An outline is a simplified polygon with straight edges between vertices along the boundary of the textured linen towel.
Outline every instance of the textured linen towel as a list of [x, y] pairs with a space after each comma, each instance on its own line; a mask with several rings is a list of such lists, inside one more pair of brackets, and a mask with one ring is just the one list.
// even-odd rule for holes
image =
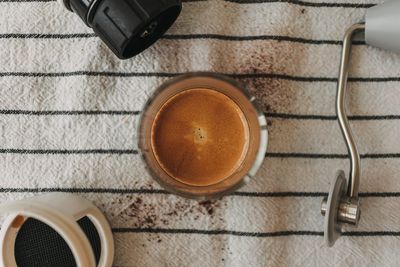
[[[213, 0], [185, 2], [181, 16], [165, 37], [141, 55], [126, 61], [118, 60], [76, 15], [68, 12], [52, 0], [0, 0], [0, 201], [19, 199], [49, 191], [75, 192], [92, 201], [103, 210], [111, 223], [116, 244], [115, 266], [398, 266], [400, 259], [400, 184], [399, 180], [400, 166], [400, 56], [358, 43], [353, 49], [347, 110], [352, 113], [351, 124], [363, 156], [361, 181], [362, 217], [358, 228], [346, 228], [346, 233], [332, 249], [325, 246], [322, 235], [324, 218], [320, 215], [320, 203], [338, 169], [349, 170], [346, 147], [335, 117], [335, 96], [342, 35], [351, 24], [362, 21], [368, 8], [381, 0], [307, 0], [301, 1], [279, 0]], [[136, 125], [141, 107], [154, 89], [169, 78], [179, 73], [202, 70], [229, 74], [247, 87], [262, 104], [269, 121], [269, 146], [265, 161], [257, 176], [237, 193], [212, 202], [195, 202], [166, 193], [147, 174], [137, 154]]]

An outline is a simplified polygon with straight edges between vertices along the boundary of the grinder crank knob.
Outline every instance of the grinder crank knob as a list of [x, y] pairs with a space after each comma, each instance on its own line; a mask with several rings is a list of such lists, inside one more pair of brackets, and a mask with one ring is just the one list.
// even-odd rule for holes
[[358, 199], [352, 199], [347, 197], [347, 181], [345, 177], [344, 171], [341, 170], [337, 172], [334, 180], [333, 180], [330, 188], [328, 197], [323, 199], [321, 206], [321, 213], [325, 216], [324, 227], [324, 236], [325, 242], [329, 247], [333, 246], [336, 240], [340, 237], [342, 230], [341, 223], [348, 223], [353, 225], [357, 225], [360, 216], [359, 201]]

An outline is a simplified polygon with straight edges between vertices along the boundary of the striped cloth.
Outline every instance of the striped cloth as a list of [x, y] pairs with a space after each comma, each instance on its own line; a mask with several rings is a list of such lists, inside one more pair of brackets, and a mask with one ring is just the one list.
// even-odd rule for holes
[[[400, 161], [400, 56], [367, 46], [359, 41], [354, 48], [349, 87], [349, 110], [352, 114], [351, 121], [362, 155], [362, 218], [358, 228], [346, 228], [346, 233], [333, 248], [325, 247], [322, 236], [323, 219], [319, 211], [321, 199], [338, 169], [349, 170], [347, 151], [335, 118], [334, 104], [342, 35], [351, 24], [362, 21], [367, 9], [381, 0], [225, 0], [186, 1], [181, 16], [165, 37], [149, 50], [130, 60], [120, 61], [85, 26], [76, 15], [66, 12], [53, 0], [0, 0], [0, 163], [1, 201], [18, 199], [48, 191], [65, 191], [79, 194], [92, 201], [105, 212], [113, 227], [116, 246], [115, 266], [397, 266], [400, 259], [400, 184], [399, 179]], [[136, 125], [141, 108], [152, 90], [175, 74], [199, 70], [229, 74], [248, 87], [261, 103], [268, 117], [270, 138], [266, 160], [256, 178], [238, 192], [217, 201], [199, 202], [188, 200], [166, 193], [147, 174], [137, 154]]]

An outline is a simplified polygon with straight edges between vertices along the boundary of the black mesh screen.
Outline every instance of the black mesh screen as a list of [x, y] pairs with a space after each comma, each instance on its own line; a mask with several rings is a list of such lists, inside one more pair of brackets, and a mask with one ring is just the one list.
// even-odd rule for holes
[[[18, 267], [74, 267], [76, 264], [72, 253], [64, 239], [54, 230], [46, 224], [38, 220], [32, 218], [28, 218], [21, 227], [17, 235], [15, 245], [15, 257]], [[78, 221], [78, 223], [88, 238], [93, 249], [97, 264], [100, 257], [101, 248], [100, 237], [94, 225], [88, 217], [84, 217]]]
[[99, 234], [96, 228], [92, 222], [88, 217], [84, 217], [77, 221], [80, 226], [87, 237], [90, 243], [93, 250], [97, 265], [99, 262], [101, 251], [101, 243]]

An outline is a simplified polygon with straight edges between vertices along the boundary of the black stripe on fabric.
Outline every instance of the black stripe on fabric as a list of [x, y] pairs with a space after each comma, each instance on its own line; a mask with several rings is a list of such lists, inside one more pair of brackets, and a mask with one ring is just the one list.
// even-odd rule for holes
[[346, 3], [324, 2], [312, 2], [296, 0], [226, 0], [224, 1], [240, 4], [249, 4], [270, 3], [285, 3], [302, 6], [311, 7], [332, 7], [351, 8], [369, 8], [377, 4], [352, 3]]
[[[328, 40], [308, 39], [304, 38], [296, 37], [273, 35], [244, 36], [237, 36], [214, 34], [174, 34], [172, 35], [165, 35], [160, 39], [173, 40], [181, 40], [212, 39], [226, 41], [252, 41], [263, 40], [284, 41], [289, 42], [309, 44], [320, 45], [326, 44], [331, 45], [342, 45], [342, 40]], [[98, 37], [93, 33], [78, 33], [56, 34], [39, 34], [41, 33], [34, 34], [12, 33], [5, 33], [0, 35], [0, 39], [72, 39], [93, 38]], [[365, 45], [365, 41], [353, 41], [353, 45]]]
[[[152, 72], [143, 72], [139, 73], [133, 72], [111, 72], [89, 71], [74, 71], [72, 72], [4, 72], [0, 73], [0, 77], [71, 77], [75, 76], [120, 77], [151, 77], [168, 78], [183, 74], [185, 73]], [[218, 73], [220, 74], [239, 79], [257, 79], [259, 78], [288, 80], [302, 82], [337, 82], [337, 78], [323, 77], [309, 77], [295, 76], [283, 74], [265, 73]], [[348, 81], [351, 82], [396, 82], [400, 81], [400, 77], [350, 77]]]
[[53, 192], [74, 193], [85, 193], [106, 194], [104, 193], [113, 194], [171, 194], [164, 190], [150, 189], [128, 189], [106, 188], [0, 188], [0, 193], [49, 193]]
[[277, 113], [265, 113], [265, 115], [267, 118], [268, 119], [272, 118], [279, 119], [284, 119], [303, 120], [337, 120], [337, 116], [333, 115], [311, 115], [313, 114], [307, 115], [297, 114]]
[[61, 34], [46, 34], [36, 33], [38, 34], [33, 33], [29, 34], [17, 33], [3, 33], [5, 34], [0, 34], [0, 39], [76, 39], [97, 37], [94, 33], [81, 33]]
[[[319, 2], [313, 2], [294, 0], [225, 0], [226, 2], [230, 2], [240, 4], [248, 4], [271, 3], [285, 3], [302, 6], [311, 7], [332, 7], [353, 8], [368, 8], [373, 6], [377, 4], [346, 3], [341, 3]], [[0, 2], [7, 3], [33, 2], [56, 2], [56, 0], [0, 0]], [[206, 0], [183, 0], [183, 2], [206, 2]]]
[[[129, 189], [107, 188], [0, 188], [0, 193], [49, 193], [53, 192], [74, 193], [91, 194], [89, 193], [98, 194], [140, 194], [163, 195], [173, 195], [164, 189]], [[244, 192], [238, 191], [226, 196], [246, 197], [261, 198], [316, 198], [325, 197], [329, 194], [325, 192], [297, 192], [293, 191], [285, 192]], [[358, 196], [365, 198], [400, 198], [400, 192], [360, 192]]]
[[[87, 116], [108, 115], [120, 115], [124, 116], [126, 115], [135, 116], [140, 115], [141, 111], [117, 110], [73, 110], [69, 111], [65, 110], [50, 110], [44, 111], [26, 110], [8, 109], [0, 110], [0, 115], [18, 115], [41, 116], [53, 116], [64, 115], [68, 116], [81, 115]], [[273, 113], [264, 113], [268, 119], [296, 120], [317, 120], [336, 121], [338, 116], [334, 115], [325, 115], [303, 114], [274, 113]], [[350, 115], [348, 120], [361, 121], [388, 120], [400, 120], [400, 115]]]
[[[250, 232], [227, 230], [211, 230], [189, 229], [177, 229], [155, 228], [112, 228], [113, 233], [143, 233], [166, 234], [185, 234], [208, 235], [227, 235], [243, 237], [275, 237], [298, 236], [323, 236], [323, 231], [300, 231], [296, 230], [290, 231], [263, 232]], [[349, 231], [341, 233], [343, 236], [356, 237], [365, 237], [388, 236], [400, 236], [400, 231]]]
[[212, 235], [231, 235], [235, 236], [258, 237], [268, 237], [291, 236], [305, 236], [303, 235], [309, 236], [313, 235], [314, 236], [323, 236], [323, 232], [311, 231], [290, 231], [268, 232], [247, 232], [224, 230], [210, 230], [188, 229], [175, 229], [153, 228], [113, 228], [113, 233], [141, 233], [176, 234], [189, 234]]
[[276, 198], [275, 197], [279, 198], [282, 197], [302, 197], [306, 198], [311, 197], [324, 197], [328, 195], [327, 193], [323, 192], [235, 192], [231, 194], [232, 196], [251, 197]]
[[[277, 35], [269, 35], [247, 36], [237, 36], [214, 34], [175, 34], [173, 35], [166, 35], [162, 37], [162, 39], [177, 40], [203, 39], [213, 39], [227, 41], [249, 41], [266, 40], [283, 41], [299, 43], [319, 45], [325, 44], [334, 45], [342, 45], [342, 40], [326, 40], [310, 39], [298, 37], [283, 36]], [[353, 43], [355, 45], [365, 45], [367, 44], [363, 41], [354, 40]]]
[[[258, 78], [277, 79], [296, 81], [303, 82], [332, 82], [337, 83], [337, 78], [329, 77], [317, 77], [295, 76], [285, 74], [265, 73], [243, 73], [231, 74], [227, 74], [223, 74], [231, 77], [241, 79], [251, 78], [252, 79]], [[400, 81], [400, 77], [349, 77], [347, 82], [391, 82]]]
[[337, 116], [333, 115], [311, 115], [313, 114], [307, 115], [297, 114], [277, 113], [264, 113], [268, 120], [269, 119], [273, 118], [278, 119], [284, 119], [303, 120], [329, 120], [329, 121], [333, 120], [337, 120]]
[[44, 154], [48, 155], [55, 154], [62, 154], [66, 155], [79, 154], [114, 154], [118, 155], [129, 154], [138, 154], [138, 150], [128, 150], [106, 149], [97, 149], [85, 150], [81, 150], [53, 149], [0, 149], [0, 154]]
[[[0, 154], [49, 154], [47, 155], [56, 154], [115, 154], [117, 155], [130, 154], [134, 155], [138, 154], [138, 150], [126, 149], [87, 149], [83, 150], [53, 149], [0, 149]], [[267, 152], [265, 156], [269, 158], [291, 158], [314, 159], [347, 159], [349, 155], [345, 154], [331, 154], [309, 153], [283, 152]], [[362, 154], [360, 158], [371, 159], [400, 158], [400, 153], [383, 153], [379, 154], [375, 153], [368, 153], [366, 154]]]
[[[346, 154], [330, 154], [308, 153], [296, 153], [286, 152], [282, 153], [278, 152], [268, 152], [267, 154], [266, 152], [266, 157], [273, 158], [292, 158], [313, 159], [347, 159], [349, 156]], [[396, 158], [400, 158], [400, 153], [383, 153], [379, 154], [375, 153], [369, 153], [360, 155], [362, 159], [379, 159]]]
[[360, 195], [358, 196], [363, 197], [372, 197], [370, 198], [377, 197], [382, 198], [389, 197], [387, 198], [396, 197], [400, 197], [400, 192], [363, 192], [358, 194]]
[[[22, 2], [20, 3], [29, 2], [57, 2], [57, 0], [0, 0], [0, 2], [4, 2], [17, 3]], [[208, 0], [182, 0], [182, 2], [203, 2]]]
[[31, 3], [38, 2], [55, 2], [58, 0], [0, 0], [0, 3], [28, 3], [33, 2]]
[[[336, 121], [338, 116], [334, 115], [319, 115], [309, 114], [305, 115], [301, 114], [297, 114], [277, 113], [266, 113], [267, 118], [285, 119], [302, 120], [321, 120]], [[400, 119], [400, 115], [350, 115], [349, 117], [348, 115], [349, 120], [360, 121], [364, 121], [364, 120], [368, 121], [377, 120], [396, 120]]]
[[[252, 197], [274, 198], [275, 197], [279, 198], [288, 197], [299, 197], [306, 198], [310, 197], [312, 198], [317, 197], [317, 198], [321, 197], [325, 197], [329, 194], [325, 192], [295, 192], [291, 191], [293, 192], [236, 192], [232, 193], [233, 196]], [[359, 196], [365, 198], [396, 198], [400, 197], [400, 192], [361, 192], [360, 191]]]
[[[129, 189], [107, 188], [0, 188], [0, 193], [47, 193], [52, 192], [75, 193], [84, 193], [105, 194], [103, 193], [112, 194], [155, 194], [172, 195], [168, 191], [160, 189]], [[252, 197], [263, 197], [267, 198], [280, 197], [322, 197], [327, 196], [327, 193], [321, 192], [235, 192], [231, 194], [231, 196]], [[376, 197], [379, 197], [381, 193], [374, 193]], [[384, 193], [387, 194], [394, 194], [392, 193]], [[360, 193], [360, 197], [361, 195], [364, 193]]]
[[70, 72], [4, 72], [0, 73], [0, 77], [70, 77], [79, 76], [116, 77], [161, 77], [159, 78], [166, 77], [174, 77], [184, 73], [169, 73], [163, 72], [145, 73], [123, 72], [113, 72], [91, 71], [74, 71]]
[[306, 153], [292, 153], [286, 152], [288, 153], [271, 152], [267, 152], [265, 157], [274, 158], [295, 158], [314, 159], [345, 159], [349, 158], [347, 154], [326, 154]]
[[361, 237], [378, 236], [400, 236], [400, 231], [353, 231], [349, 232], [343, 232], [342, 235], [345, 236]]
[[42, 116], [47, 116], [68, 115], [133, 115], [135, 116], [140, 114], [140, 111], [128, 111], [108, 110], [103, 111], [99, 110], [83, 110], [79, 111], [75, 110], [69, 111], [44, 111], [22, 110], [0, 110], [0, 115], [21, 115]]

